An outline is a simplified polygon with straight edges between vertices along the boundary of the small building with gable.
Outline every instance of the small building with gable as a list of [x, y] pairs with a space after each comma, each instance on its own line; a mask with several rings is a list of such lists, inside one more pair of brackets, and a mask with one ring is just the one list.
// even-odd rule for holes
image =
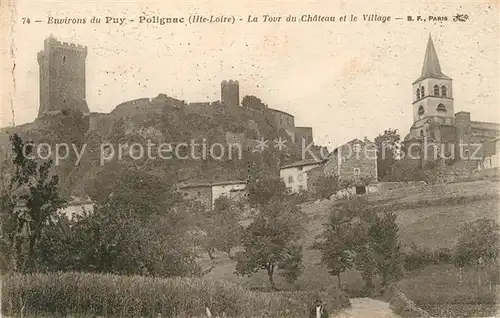
[[298, 161], [288, 165], [282, 166], [280, 169], [280, 176], [283, 180], [287, 189], [293, 193], [297, 193], [303, 191], [307, 191], [309, 187], [307, 171], [312, 169], [321, 165], [321, 161], [312, 159], [310, 160], [304, 160]]
[[189, 200], [198, 201], [207, 209], [212, 209], [217, 199], [223, 196], [225, 196], [232, 200], [237, 200], [245, 195], [247, 182], [240, 180], [228, 180], [230, 181], [208, 182], [201, 182], [185, 183], [178, 185], [178, 190], [184, 199]]

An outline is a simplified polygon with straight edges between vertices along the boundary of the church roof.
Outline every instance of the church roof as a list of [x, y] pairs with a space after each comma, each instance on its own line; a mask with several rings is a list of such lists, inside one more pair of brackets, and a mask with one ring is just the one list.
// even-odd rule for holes
[[444, 79], [451, 79], [451, 78], [442, 73], [438, 57], [432, 39], [431, 35], [429, 33], [429, 37], [428, 41], [425, 55], [421, 75], [414, 83], [422, 80], [427, 78]]

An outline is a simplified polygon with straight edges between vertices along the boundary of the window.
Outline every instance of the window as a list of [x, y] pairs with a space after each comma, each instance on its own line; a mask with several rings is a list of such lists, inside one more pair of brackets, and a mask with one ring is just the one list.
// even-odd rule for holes
[[439, 87], [438, 85], [434, 85], [434, 96], [439, 96]]
[[447, 88], [444, 84], [442, 87], [441, 85], [441, 96], [446, 97], [447, 97]]
[[418, 115], [420, 115], [420, 116], [424, 114], [424, 110], [423, 106], [419, 106], [418, 111]]
[[298, 189], [300, 190], [298, 191], [303, 191], [304, 189], [305, 188], [301, 185], [299, 185]]
[[357, 154], [358, 153], [361, 151], [361, 145], [359, 144], [355, 144], [354, 146], [354, 150]]
[[420, 98], [420, 90], [421, 89], [417, 88], [416, 95], [416, 99], [419, 100]]
[[298, 181], [303, 181], [303, 175], [301, 174], [299, 175], [298, 176]]
[[65, 64], [66, 62], [66, 56], [63, 56], [62, 59], [62, 63]]
[[289, 176], [288, 179], [288, 183], [293, 183], [293, 176]]
[[446, 112], [446, 109], [444, 105], [443, 104], [439, 104], [437, 107], [437, 109], [436, 109], [438, 113], [441, 112]]
[[354, 168], [354, 170], [353, 171], [355, 176], [356, 176], [360, 175], [360, 169], [358, 168]]
[[184, 196], [188, 196], [188, 193], [186, 192], [183, 193]]
[[422, 129], [420, 132], [420, 136], [424, 137], [422, 136], [424, 136], [424, 132]]
[[424, 98], [425, 94], [425, 92], [424, 87], [421, 87], [421, 98]]

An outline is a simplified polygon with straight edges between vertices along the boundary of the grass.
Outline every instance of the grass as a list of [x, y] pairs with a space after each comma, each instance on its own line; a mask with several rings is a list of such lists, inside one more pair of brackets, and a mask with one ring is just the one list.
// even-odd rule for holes
[[[383, 193], [370, 193], [365, 196], [374, 209], [396, 211], [400, 238], [403, 244], [408, 245], [414, 243], [421, 248], [426, 248], [432, 250], [444, 247], [453, 247], [459, 235], [462, 225], [469, 221], [473, 221], [482, 217], [487, 217], [496, 219], [499, 207], [498, 198], [498, 182], [485, 180], [462, 183], [457, 183], [397, 189]], [[327, 200], [320, 202], [302, 204], [302, 208], [308, 217], [306, 234], [302, 241], [304, 248], [303, 252], [305, 269], [303, 273], [293, 285], [289, 285], [279, 276], [275, 281], [280, 289], [289, 290], [324, 291], [330, 294], [334, 289], [335, 280], [320, 263], [321, 259], [320, 252], [309, 249], [316, 235], [321, 233], [324, 224], [327, 220], [329, 210], [335, 202]], [[241, 277], [234, 274], [235, 263], [223, 255], [218, 255], [215, 260], [211, 260], [207, 257], [200, 260], [203, 268], [214, 266], [213, 270], [204, 278], [214, 281], [226, 280], [248, 288], [268, 286], [267, 275], [261, 272], [250, 277]], [[352, 297], [361, 296], [364, 284], [358, 271], [348, 271], [341, 275], [344, 290]]]
[[254, 292], [227, 282], [210, 282], [202, 279], [190, 278], [178, 278], [166, 279], [135, 276], [123, 276], [77, 273], [52, 273], [48, 274], [25, 275], [17, 274], [5, 276], [2, 282], [2, 307], [4, 315], [20, 316], [22, 311], [23, 316], [80, 316], [85, 317], [98, 316], [131, 317], [155, 317], [159, 315], [163, 317], [195, 317], [203, 314], [206, 304], [215, 313], [222, 314], [223, 310], [229, 317], [252, 317], [266, 313], [270, 317], [304, 317], [307, 313], [308, 307], [313, 301], [314, 295], [302, 292], [284, 293], [274, 293]]
[[439, 316], [447, 315], [465, 317], [474, 317], [495, 316], [498, 291], [498, 279], [494, 277], [494, 265], [481, 269], [469, 268], [461, 271], [451, 265], [434, 265], [412, 273], [411, 276], [400, 281], [396, 284], [402, 292], [418, 306], [427, 311], [432, 315]]
[[[335, 280], [320, 263], [321, 257], [319, 252], [309, 248], [317, 235], [321, 233], [331, 207], [335, 202], [324, 201], [306, 204], [301, 205], [308, 218], [306, 234], [302, 241], [304, 248], [304, 272], [294, 284], [289, 284], [278, 275], [274, 281], [282, 292], [258, 292], [249, 290], [268, 286], [267, 275], [263, 272], [247, 277], [237, 276], [234, 272], [236, 264], [224, 254], [216, 252], [216, 259], [210, 260], [207, 256], [199, 260], [201, 268], [214, 268], [203, 279], [187, 278], [166, 279], [73, 273], [28, 276], [16, 275], [6, 277], [3, 283], [2, 308], [7, 314], [18, 315], [23, 304], [26, 304], [24, 315], [58, 315], [151, 316], [161, 313], [165, 316], [200, 315], [206, 302], [215, 311], [219, 308], [224, 308], [229, 316], [255, 316], [267, 311], [271, 317], [303, 317], [317, 293], [334, 309]], [[401, 243], [431, 249], [453, 246], [464, 223], [483, 217], [496, 218], [498, 211], [498, 182], [484, 181], [470, 182], [400, 189], [365, 195], [374, 209], [396, 211]], [[464, 313], [476, 316], [492, 315], [496, 293], [491, 290], [488, 284], [477, 287], [477, 278], [472, 271], [463, 273], [462, 284], [457, 284], [457, 268], [440, 265], [413, 272], [405, 279], [399, 282], [401, 288], [409, 298], [433, 314], [459, 316]], [[341, 275], [344, 290], [352, 297], [362, 296], [363, 282], [358, 271], [347, 271]]]

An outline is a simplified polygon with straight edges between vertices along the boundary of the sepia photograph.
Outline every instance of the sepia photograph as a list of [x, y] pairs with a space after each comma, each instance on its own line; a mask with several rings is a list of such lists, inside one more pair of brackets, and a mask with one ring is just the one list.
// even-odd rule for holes
[[228, 1], [99, 1], [7, 0], [0, 4], [2, 40], [0, 138], [0, 317], [156, 317], [188, 318], [215, 317], [389, 318], [394, 317], [500, 317], [500, 208], [499, 3], [494, 1]]

